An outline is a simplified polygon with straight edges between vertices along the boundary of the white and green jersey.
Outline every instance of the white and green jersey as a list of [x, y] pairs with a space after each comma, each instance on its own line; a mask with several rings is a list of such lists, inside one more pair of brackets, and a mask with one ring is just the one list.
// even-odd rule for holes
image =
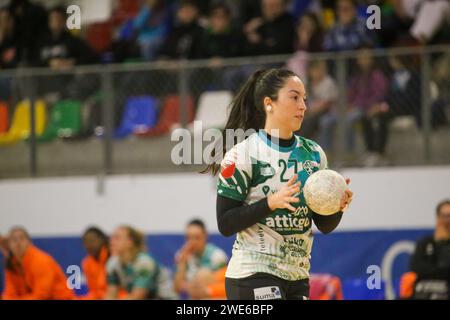
[[[295, 136], [295, 142], [289, 147], [282, 147], [269, 140], [265, 132], [261, 130], [250, 136], [227, 152], [221, 164], [221, 170], [218, 181], [218, 195], [244, 202], [245, 205], [250, 205], [278, 191], [294, 174], [298, 173], [298, 179], [303, 186], [308, 177], [314, 172], [327, 167], [326, 155], [318, 144], [306, 138]], [[234, 245], [226, 276], [230, 278], [243, 278], [259, 272], [268, 273], [287, 280], [297, 280], [309, 278], [310, 258], [313, 239], [311, 228], [312, 220], [312, 212], [305, 202], [302, 191], [296, 195], [300, 198], [300, 203], [291, 203], [297, 209], [294, 213], [287, 209], [277, 209], [269, 215], [254, 225], [238, 233]]]

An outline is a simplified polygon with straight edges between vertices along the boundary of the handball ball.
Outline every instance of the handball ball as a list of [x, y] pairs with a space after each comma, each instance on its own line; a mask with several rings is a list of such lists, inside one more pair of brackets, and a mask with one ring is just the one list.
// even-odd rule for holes
[[321, 215], [332, 215], [340, 210], [340, 203], [347, 187], [344, 177], [337, 172], [332, 170], [324, 169], [325, 170], [320, 170], [312, 174], [307, 180], [303, 188], [303, 192], [306, 203], [313, 211]]

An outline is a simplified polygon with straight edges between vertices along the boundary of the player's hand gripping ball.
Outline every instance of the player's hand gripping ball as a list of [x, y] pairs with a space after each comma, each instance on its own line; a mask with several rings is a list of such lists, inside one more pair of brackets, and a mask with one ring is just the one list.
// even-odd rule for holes
[[324, 170], [320, 170], [312, 174], [306, 181], [303, 190], [305, 200], [310, 209], [321, 215], [331, 215], [341, 210], [341, 202], [347, 190], [347, 183], [343, 176], [335, 171], [326, 169]]

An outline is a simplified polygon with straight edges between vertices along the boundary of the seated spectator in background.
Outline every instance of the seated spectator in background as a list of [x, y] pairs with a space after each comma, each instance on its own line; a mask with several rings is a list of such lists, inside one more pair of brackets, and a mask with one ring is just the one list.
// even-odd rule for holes
[[[116, 299], [139, 300], [157, 298], [157, 293], [158, 275], [160, 271], [159, 265], [149, 254], [145, 252], [145, 243], [143, 234], [129, 226], [121, 226], [114, 231], [111, 237], [110, 244], [110, 248], [112, 256], [107, 263], [107, 290], [105, 298], [111, 300]], [[121, 291], [126, 293], [122, 295]]]
[[134, 20], [133, 25], [134, 31], [137, 35], [137, 40], [140, 46], [142, 58], [148, 61], [154, 60], [164, 42], [164, 40], [168, 33], [170, 22], [170, 10], [165, 0], [145, 0], [141, 9], [138, 15]]
[[97, 58], [95, 54], [85, 41], [74, 36], [67, 30], [66, 23], [67, 15], [64, 7], [55, 7], [49, 11], [49, 17], [48, 24], [50, 31], [39, 43], [39, 54], [37, 64], [40, 66], [45, 66], [54, 69], [62, 69], [76, 65], [80, 65], [93, 63], [97, 61]]
[[48, 21], [46, 9], [42, 5], [35, 3], [37, 1], [21, 0], [11, 0], [8, 8], [15, 20], [15, 31], [21, 53], [19, 60], [25, 64], [30, 64], [34, 63], [37, 55], [39, 54], [38, 49], [38, 41], [48, 32], [47, 21]]
[[425, 237], [417, 242], [415, 251], [411, 259], [411, 271], [416, 273], [417, 277], [415, 284], [413, 299], [441, 299], [446, 300], [450, 299], [450, 198], [439, 203], [436, 210], [437, 219], [435, 231], [433, 236]]
[[323, 46], [326, 51], [337, 51], [354, 50], [362, 46], [373, 44], [373, 41], [368, 32], [365, 21], [359, 18], [357, 14], [356, 0], [339, 0], [336, 5], [337, 23], [326, 33]]
[[110, 256], [108, 238], [105, 233], [98, 228], [94, 227], [89, 227], [84, 233], [82, 238], [84, 247], [88, 254], [83, 260], [82, 263], [83, 272], [86, 278], [88, 293], [81, 298], [85, 299], [96, 300], [102, 299], [105, 297], [107, 286], [107, 282], [106, 263]]
[[324, 150], [331, 150], [332, 139], [336, 118], [335, 104], [338, 97], [338, 89], [335, 80], [328, 74], [326, 62], [323, 60], [312, 61], [309, 68], [308, 95], [308, 111], [302, 125], [300, 133], [303, 136], [307, 138], [314, 138], [318, 130], [319, 132], [319, 142]]
[[290, 12], [292, 12], [292, 15], [297, 23], [300, 19], [302, 17], [310, 12], [315, 12], [313, 13], [319, 14], [322, 10], [322, 3], [320, 3], [324, 1], [314, 0], [292, 0], [288, 3], [290, 3]]
[[239, 24], [244, 25], [246, 24], [253, 19], [256, 18], [260, 17], [262, 12], [261, 9], [261, 0], [247, 0], [245, 1], [239, 1], [238, 13], [239, 15]]
[[9, 256], [8, 239], [0, 235], [0, 254], [5, 258], [7, 258]]
[[174, 281], [175, 289], [178, 293], [187, 293], [189, 285], [201, 269], [206, 269], [214, 272], [226, 266], [228, 259], [224, 251], [212, 244], [207, 242], [208, 235], [204, 223], [200, 220], [194, 219], [187, 224], [186, 231], [186, 241], [184, 245], [177, 253], [175, 258], [176, 266], [176, 273]]
[[[362, 124], [364, 137], [368, 153], [364, 161], [366, 166], [373, 166], [381, 163], [386, 144], [387, 134], [387, 109], [380, 107], [380, 102], [384, 101], [388, 88], [388, 81], [381, 70], [377, 68], [372, 52], [370, 48], [361, 48], [358, 52], [356, 64], [358, 69], [351, 78], [348, 90], [348, 108], [345, 121], [346, 129], [345, 135], [347, 152], [353, 153], [355, 145], [355, 132], [354, 125], [359, 122]], [[378, 125], [374, 126], [372, 121], [377, 121]]]
[[390, 116], [392, 117], [408, 115], [414, 116], [417, 126], [421, 126], [421, 103], [417, 103], [421, 101], [421, 81], [420, 76], [411, 65], [411, 56], [400, 55], [402, 56], [389, 56], [389, 64], [393, 71], [387, 96], [384, 104], [384, 108], [388, 108]]
[[389, 47], [400, 41], [405, 41], [411, 38], [409, 34], [409, 30], [413, 22], [415, 15], [422, 0], [415, 1], [407, 0], [394, 0], [384, 5], [389, 9], [387, 10], [382, 10], [382, 18], [381, 22], [382, 28], [376, 31], [379, 40], [382, 47]]
[[288, 54], [293, 52], [293, 44], [295, 32], [293, 18], [287, 11], [286, 0], [262, 0], [262, 16], [254, 18], [245, 24], [244, 28], [244, 32], [247, 41], [246, 50], [248, 55], [265, 55]]
[[296, 32], [297, 37], [294, 41], [294, 46], [296, 51], [317, 52], [322, 51], [323, 37], [324, 37], [322, 27], [318, 18], [316, 14], [312, 13], [307, 13], [301, 17], [297, 25]]
[[[48, 17], [48, 24], [50, 32], [39, 41], [39, 53], [36, 57], [36, 66], [49, 67], [55, 70], [60, 70], [72, 67], [78, 65], [88, 64], [97, 62], [97, 57], [94, 51], [89, 47], [85, 41], [71, 34], [66, 26], [67, 15], [64, 7], [57, 7], [50, 9]], [[88, 75], [77, 75], [74, 80], [74, 76], [69, 74], [36, 78], [38, 95], [47, 95], [51, 93], [55, 93], [77, 99], [83, 99], [93, 90], [95, 90], [95, 84], [96, 78]]]
[[[411, 35], [421, 44], [425, 44], [433, 42], [436, 43], [448, 43], [450, 40], [449, 26], [450, 22], [449, 18], [450, 12], [450, 4], [448, 0], [434, 0], [432, 1], [422, 1], [422, 3], [410, 31]], [[439, 34], [443, 31], [442, 35]]]
[[[4, 237], [0, 235], [0, 274], [4, 274], [4, 271], [5, 261], [9, 255], [8, 242], [7, 238]], [[4, 288], [4, 277], [2, 276], [0, 276], [0, 288]], [[0, 293], [0, 295], [0, 301], [2, 298]]]
[[318, 52], [322, 51], [323, 35], [323, 31], [317, 16], [313, 13], [307, 13], [301, 17], [297, 24], [296, 33], [296, 38], [294, 41], [294, 47], [296, 51], [292, 57], [287, 61], [287, 68], [299, 75], [307, 75], [309, 52]]
[[200, 40], [199, 51], [197, 55], [198, 58], [211, 58], [215, 59], [233, 57], [237, 57], [241, 55], [242, 45], [242, 35], [235, 28], [232, 23], [232, 18], [230, 8], [224, 4], [218, 4], [211, 7], [208, 20], [208, 26], [204, 29]]
[[208, 269], [200, 269], [192, 280], [187, 287], [187, 291], [190, 298], [195, 300], [204, 299], [219, 299], [224, 300], [226, 299], [225, 282], [225, 276], [227, 267], [224, 267], [216, 271], [212, 271]]
[[203, 59], [209, 59], [209, 67], [198, 69], [193, 72], [191, 82], [194, 88], [193, 91], [199, 94], [206, 90], [221, 90], [230, 88], [233, 82], [232, 78], [236, 72], [236, 68], [222, 68], [223, 62], [223, 58], [237, 57], [242, 55], [243, 51], [244, 38], [240, 31], [234, 27], [230, 10], [228, 6], [224, 4], [212, 5], [208, 20], [208, 25], [204, 29], [201, 36], [196, 57]]
[[6, 262], [6, 267], [5, 286], [3, 294], [3, 299], [14, 300], [53, 300], [74, 299], [74, 294], [67, 286], [67, 281], [66, 276], [61, 268], [53, 258], [43, 251], [33, 246], [31, 239], [26, 230], [20, 227], [15, 227], [10, 230], [8, 237], [8, 246], [10, 253]]
[[19, 40], [16, 33], [15, 26], [14, 18], [11, 13], [7, 8], [1, 8], [0, 11], [0, 69], [14, 68], [18, 65], [20, 61], [21, 55], [19, 44]]
[[193, 0], [182, 0], [177, 10], [175, 25], [165, 42], [159, 54], [159, 58], [172, 59], [179, 59], [183, 58], [188, 59], [193, 59], [197, 58], [199, 44], [202, 33], [202, 29], [198, 22], [199, 16], [198, 4]]

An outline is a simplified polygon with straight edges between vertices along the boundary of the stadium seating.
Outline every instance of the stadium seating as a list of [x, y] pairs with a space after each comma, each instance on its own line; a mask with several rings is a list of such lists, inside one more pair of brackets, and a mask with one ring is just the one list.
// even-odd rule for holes
[[7, 132], [9, 123], [8, 114], [8, 107], [6, 103], [4, 102], [0, 102], [0, 134], [3, 134]]
[[[31, 129], [30, 123], [31, 125], [30, 100], [22, 100], [16, 107], [13, 118], [11, 126], [8, 132], [4, 134], [0, 135], [0, 145], [11, 144], [30, 137]], [[37, 100], [35, 103], [35, 127], [36, 137], [42, 134], [45, 128], [46, 122], [46, 106], [44, 100]]]
[[[180, 115], [181, 102], [180, 97], [175, 95], [164, 97], [163, 104], [158, 123], [154, 128], [146, 129], [143, 130], [139, 128], [135, 133], [138, 136], [145, 137], [161, 135], [169, 133], [171, 129], [180, 125], [181, 121], [181, 113]], [[187, 123], [192, 122], [194, 117], [194, 103], [193, 99], [190, 95], [187, 99], [186, 103], [187, 113], [186, 111], [187, 119]]]
[[214, 128], [218, 129], [222, 129], [225, 127], [228, 116], [228, 107], [232, 100], [233, 96], [231, 92], [227, 91], [217, 91], [215, 92], [205, 92], [200, 96], [198, 108], [195, 120], [202, 121], [203, 129]]
[[127, 100], [121, 122], [119, 126], [114, 133], [114, 137], [119, 139], [124, 138], [136, 131], [143, 131], [154, 127], [157, 122], [157, 110], [158, 102], [156, 98], [149, 96], [141, 96], [139, 97], [132, 97]]
[[58, 137], [64, 138], [73, 136], [77, 135], [80, 131], [82, 126], [81, 115], [81, 103], [77, 101], [69, 100], [63, 100], [55, 104], [51, 112], [49, 124], [46, 129], [41, 136], [37, 137], [39, 142], [51, 141]]

